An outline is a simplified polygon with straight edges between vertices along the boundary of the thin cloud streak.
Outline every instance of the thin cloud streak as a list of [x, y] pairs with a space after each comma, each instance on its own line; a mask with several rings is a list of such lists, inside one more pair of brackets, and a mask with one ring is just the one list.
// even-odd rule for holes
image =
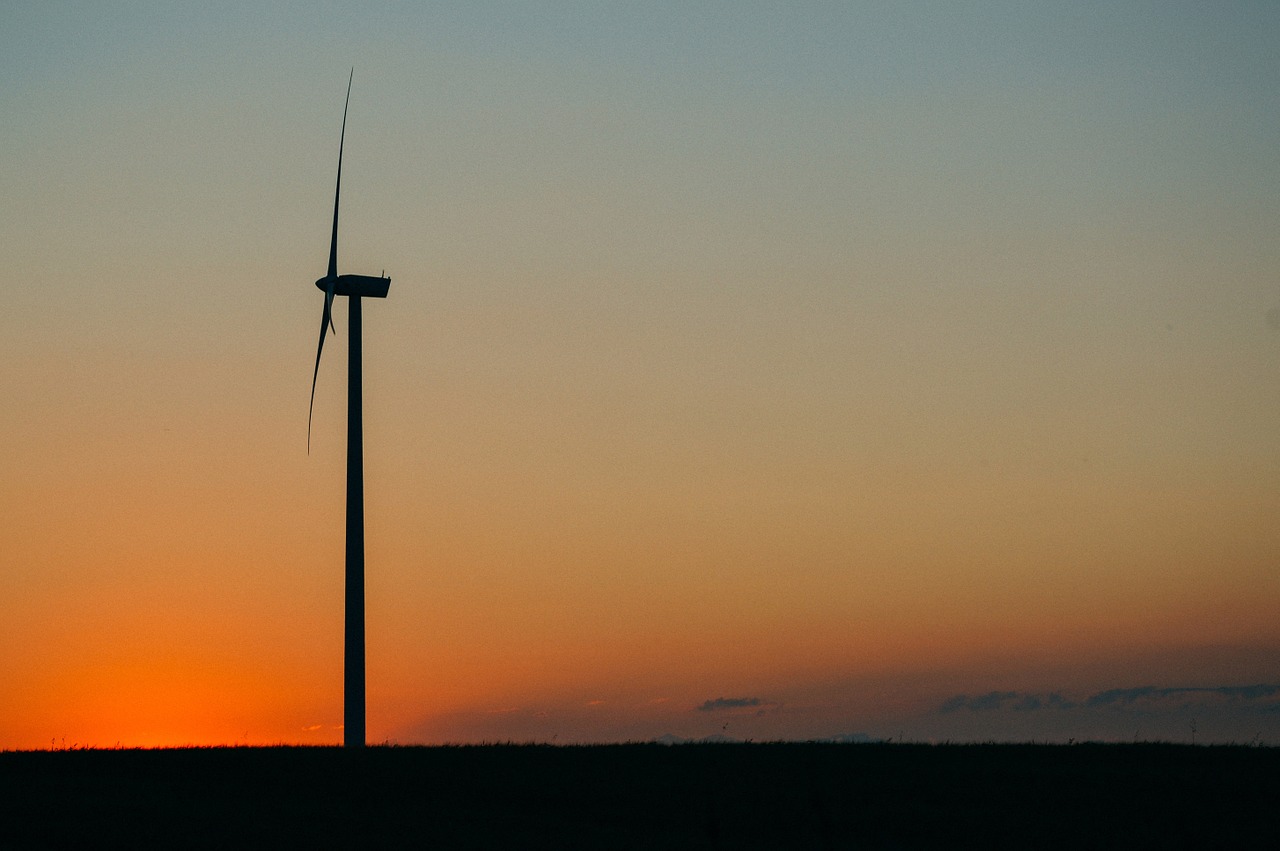
[[1094, 709], [1111, 707], [1172, 709], [1185, 706], [1214, 705], [1228, 704], [1271, 711], [1280, 711], [1280, 700], [1270, 700], [1280, 695], [1280, 684], [1255, 684], [1242, 686], [1193, 687], [1165, 687], [1145, 686], [1110, 689], [1095, 693], [1080, 702], [1071, 701], [1057, 692], [1038, 694], [1013, 691], [994, 691], [978, 696], [959, 694], [945, 700], [936, 710], [943, 715], [961, 711], [982, 712], [1001, 710], [1021, 711]]
[[962, 710], [979, 711], [987, 711], [1008, 708], [1018, 711], [1033, 711], [1041, 709], [1072, 709], [1078, 705], [1056, 692], [1045, 695], [1030, 694], [1011, 691], [993, 691], [983, 695], [972, 697], [962, 694], [948, 699], [940, 706], [938, 711], [945, 714]]
[[708, 700], [697, 707], [697, 711], [706, 712], [757, 707], [763, 706], [764, 702], [759, 697], [733, 698], [720, 697], [712, 700]]

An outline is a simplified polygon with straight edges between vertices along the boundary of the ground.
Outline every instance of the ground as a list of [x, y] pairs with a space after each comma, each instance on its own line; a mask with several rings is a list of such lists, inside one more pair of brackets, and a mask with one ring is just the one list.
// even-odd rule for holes
[[97, 846], [322, 846], [485, 848], [727, 848], [1082, 847], [1101, 848], [1280, 847], [1280, 748], [1151, 744], [1047, 746], [775, 743], [569, 747], [503, 745], [430, 748], [375, 747], [352, 753], [338, 748], [230, 748], [0, 753], [0, 847]]

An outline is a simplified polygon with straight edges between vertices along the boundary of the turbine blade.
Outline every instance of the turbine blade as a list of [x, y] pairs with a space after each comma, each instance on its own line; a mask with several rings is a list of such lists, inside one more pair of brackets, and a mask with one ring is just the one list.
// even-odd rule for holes
[[344, 113], [340, 138], [340, 146], [335, 195], [333, 222], [331, 241], [331, 249], [328, 268], [328, 276], [334, 279], [337, 275], [338, 214], [339, 209], [342, 157], [345, 138], [345, 124], [354, 69], [352, 69], [349, 79], [348, 91], [344, 105]]
[[335, 280], [330, 277], [326, 292], [325, 313], [328, 317], [329, 321], [329, 328], [336, 336], [336, 328], [333, 323], [332, 316], [332, 305], [335, 294]]
[[332, 281], [330, 281], [323, 310], [315, 366], [313, 373], [313, 382], [311, 393], [309, 409], [307, 439], [307, 452], [309, 456], [310, 434], [314, 405], [314, 396], [317, 382], [319, 365], [327, 329], [332, 328], [332, 318], [331, 307], [334, 294]]

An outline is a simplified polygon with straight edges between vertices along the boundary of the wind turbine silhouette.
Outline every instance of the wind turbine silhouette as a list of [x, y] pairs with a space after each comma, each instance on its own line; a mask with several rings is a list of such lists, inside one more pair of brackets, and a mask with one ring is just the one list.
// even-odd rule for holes
[[354, 69], [352, 69], [344, 109], [335, 194], [332, 234], [327, 273], [315, 283], [325, 293], [308, 418], [308, 455], [315, 390], [321, 356], [327, 330], [332, 329], [332, 304], [336, 296], [348, 296], [349, 312], [348, 421], [345, 586], [344, 696], [344, 745], [348, 748], [363, 748], [366, 742], [365, 681], [364, 541], [361, 297], [386, 298], [391, 278], [337, 273], [338, 219], [345, 126]]

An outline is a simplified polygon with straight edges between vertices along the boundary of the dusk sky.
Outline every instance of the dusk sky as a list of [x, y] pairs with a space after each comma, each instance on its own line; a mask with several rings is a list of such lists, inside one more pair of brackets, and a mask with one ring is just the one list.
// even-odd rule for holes
[[339, 298], [316, 393], [310, 456], [306, 424], [346, 82], [354, 66], [343, 175], [339, 271], [391, 276], [390, 297], [363, 305], [370, 742], [615, 741], [664, 737], [1247, 741], [1280, 742], [1280, 3], [1268, 2], [656, 2], [281, 3], [3, 3], [0, 15], [0, 231], [6, 298], [0, 309], [0, 533], [0, 747], [341, 742], [347, 304]]

